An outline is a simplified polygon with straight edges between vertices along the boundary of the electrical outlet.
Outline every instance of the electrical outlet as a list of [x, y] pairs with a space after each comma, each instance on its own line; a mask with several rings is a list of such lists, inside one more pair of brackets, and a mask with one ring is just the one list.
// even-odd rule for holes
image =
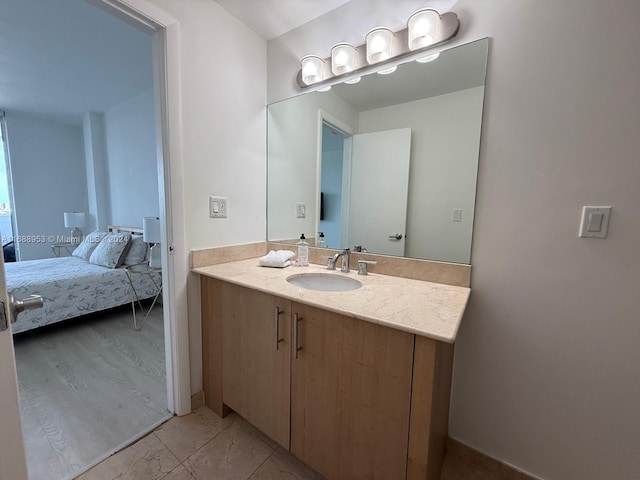
[[227, 218], [227, 197], [211, 196], [209, 198], [209, 214], [210, 218]]

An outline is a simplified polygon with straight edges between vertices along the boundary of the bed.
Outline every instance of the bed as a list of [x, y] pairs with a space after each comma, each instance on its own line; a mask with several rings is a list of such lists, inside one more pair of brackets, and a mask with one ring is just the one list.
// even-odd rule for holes
[[[12, 333], [19, 333], [84, 315], [131, 303], [132, 293], [125, 267], [111, 268], [94, 264], [82, 258], [69, 256], [26, 261], [6, 264], [5, 269], [7, 288], [18, 300], [33, 294], [42, 295], [44, 304], [42, 309], [26, 311], [20, 314], [12, 328]], [[153, 280], [160, 284], [160, 274], [155, 274], [155, 279], [147, 275], [133, 275], [132, 280], [139, 299], [155, 297], [157, 290]], [[141, 233], [140, 229], [119, 227], [109, 227], [109, 232]]]

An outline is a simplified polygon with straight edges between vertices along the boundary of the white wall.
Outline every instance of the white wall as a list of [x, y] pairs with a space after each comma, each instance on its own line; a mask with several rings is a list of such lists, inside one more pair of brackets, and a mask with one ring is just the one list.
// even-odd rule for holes
[[53, 257], [50, 245], [53, 236], [70, 236], [70, 229], [64, 228], [63, 213], [67, 211], [87, 212], [87, 194], [82, 131], [80, 127], [44, 120], [15, 112], [7, 111], [6, 116], [8, 144], [12, 172], [17, 228], [16, 234], [22, 237], [40, 237], [37, 242], [24, 241], [19, 243], [20, 255], [21, 260]]
[[[410, 176], [407, 212], [407, 234], [405, 255], [410, 257], [470, 264], [472, 234], [481, 120], [484, 86], [360, 113], [359, 133], [367, 133], [405, 127], [412, 128]], [[452, 222], [452, 209], [462, 209], [462, 222]]]
[[105, 112], [104, 119], [107, 159], [105, 181], [109, 195], [110, 224], [142, 228], [142, 217], [159, 215], [159, 203], [154, 101], [153, 88], [148, 89]]
[[[266, 226], [266, 43], [213, 1], [193, 0], [149, 0], [179, 21], [180, 33], [180, 76], [183, 159], [185, 232], [186, 252], [176, 252], [176, 261], [188, 266], [190, 249], [265, 240]], [[201, 327], [199, 280], [198, 275], [190, 274], [188, 284], [191, 386], [193, 394], [202, 390]], [[228, 197], [228, 219], [210, 219], [208, 215], [208, 198], [211, 194]]]
[[[450, 436], [544, 479], [565, 480], [634, 479], [640, 470], [640, 408], [640, 347], [638, 241], [640, 218], [640, 161], [640, 97], [637, 93], [640, 77], [637, 49], [640, 44], [640, 7], [637, 0], [604, 3], [592, 0], [498, 2], [486, 0], [459, 0], [453, 8], [461, 18], [461, 29], [453, 45], [491, 36], [472, 255], [472, 296], [457, 339], [450, 423]], [[332, 12], [339, 22], [320, 19], [269, 43], [269, 102], [297, 94], [294, 82], [298, 59], [308, 53], [327, 55], [331, 45], [358, 34], [362, 40], [367, 30], [354, 27], [354, 21], [372, 27], [404, 14], [405, 20], [417, 5], [411, 1], [354, 0]], [[607, 240], [577, 238], [581, 205], [613, 205], [613, 212]]]
[[[268, 146], [270, 159], [269, 170], [268, 229], [267, 236], [268, 240], [282, 240], [299, 238], [302, 232], [309, 238], [316, 236], [316, 214], [319, 210], [317, 199], [317, 180], [318, 158], [321, 148], [319, 134], [319, 118], [318, 113], [320, 109], [331, 114], [332, 118], [356, 130], [358, 119], [357, 112], [339, 97], [331, 92], [302, 96], [293, 101], [271, 105], [269, 109], [269, 121]], [[295, 218], [295, 203], [304, 203], [306, 207], [306, 219]]]

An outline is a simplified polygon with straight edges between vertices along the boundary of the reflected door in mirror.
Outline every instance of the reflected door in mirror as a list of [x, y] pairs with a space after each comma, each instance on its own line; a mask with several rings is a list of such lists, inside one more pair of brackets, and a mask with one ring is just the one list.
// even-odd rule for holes
[[[404, 256], [406, 223], [411, 140], [411, 128], [398, 129], [364, 134], [353, 135], [353, 144], [351, 178], [351, 191], [349, 221], [349, 245], [360, 245], [370, 251], [387, 255]], [[395, 234], [400, 234], [402, 238], [397, 238]]]

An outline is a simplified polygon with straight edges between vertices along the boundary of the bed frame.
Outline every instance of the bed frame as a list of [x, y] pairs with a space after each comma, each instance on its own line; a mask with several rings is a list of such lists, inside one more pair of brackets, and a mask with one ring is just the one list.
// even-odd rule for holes
[[109, 225], [107, 226], [108, 232], [123, 233], [139, 234], [143, 234], [143, 230], [144, 229], [135, 227], [119, 226]]

